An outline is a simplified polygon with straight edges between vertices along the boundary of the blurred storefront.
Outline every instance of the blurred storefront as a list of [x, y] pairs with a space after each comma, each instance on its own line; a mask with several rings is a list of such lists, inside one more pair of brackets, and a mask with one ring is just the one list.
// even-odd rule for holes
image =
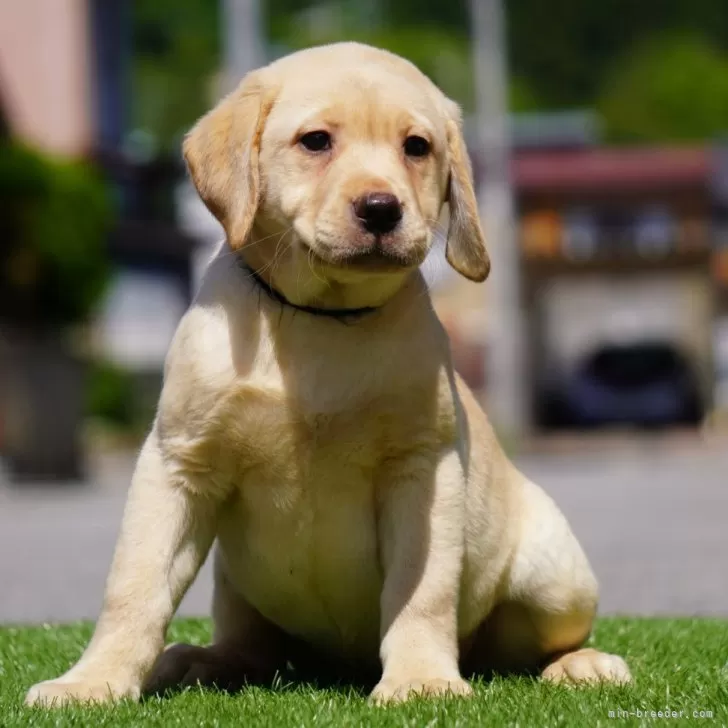
[[[593, 149], [533, 152], [515, 157], [514, 174], [519, 196], [521, 249], [526, 309], [530, 326], [533, 406], [542, 410], [537, 424], [554, 424], [551, 414], [553, 388], [562, 387], [562, 398], [569, 399], [570, 378], [595, 351], [629, 352], [647, 344], [673, 350], [685, 363], [696, 389], [684, 420], [697, 420], [713, 400], [713, 351], [714, 283], [710, 275], [712, 241], [710, 179], [710, 152], [706, 149]], [[605, 383], [594, 377], [582, 391], [599, 389], [607, 391]], [[593, 392], [594, 404], [584, 403], [583, 408], [608, 406], [595, 403], [600, 393]], [[652, 387], [647, 370], [639, 385]], [[629, 395], [635, 397], [640, 391], [636, 380]], [[625, 370], [613, 353], [614, 366]], [[627, 377], [625, 371], [612, 377]]]
[[[608, 385], [594, 377], [595, 367], [610, 361], [612, 378], [635, 378], [623, 399], [644, 403], [644, 424], [695, 424], [711, 411], [728, 407], [728, 194], [728, 157], [718, 148], [636, 148], [602, 147], [596, 143], [591, 126], [571, 117], [546, 126], [548, 133], [515, 148], [511, 170], [517, 205], [524, 310], [528, 324], [528, 385], [535, 428], [557, 426], [553, 403], [584, 399], [576, 407], [586, 419], [573, 419], [572, 426], [586, 426], [588, 412], [608, 423], [621, 405], [626, 420], [642, 420], [610, 394]], [[481, 389], [488, 385], [482, 373], [487, 334], [483, 289], [450, 277], [435, 290], [436, 305], [451, 332], [455, 362], [471, 385]], [[633, 364], [642, 360], [640, 373]], [[566, 126], [567, 135], [557, 133]]]

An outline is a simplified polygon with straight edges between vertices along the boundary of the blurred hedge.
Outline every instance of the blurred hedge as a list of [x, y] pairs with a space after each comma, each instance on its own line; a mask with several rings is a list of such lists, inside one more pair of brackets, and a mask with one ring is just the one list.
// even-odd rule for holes
[[135, 397], [133, 377], [130, 373], [105, 361], [95, 361], [90, 364], [87, 374], [86, 403], [85, 410], [88, 415], [111, 425], [124, 429], [132, 429], [136, 424], [139, 416], [135, 404]]
[[0, 320], [13, 324], [41, 328], [50, 328], [81, 322], [88, 318], [102, 295], [110, 275], [110, 266], [106, 248], [106, 237], [111, 221], [112, 211], [105, 184], [92, 168], [85, 163], [56, 159], [12, 141], [2, 141], [0, 147]]

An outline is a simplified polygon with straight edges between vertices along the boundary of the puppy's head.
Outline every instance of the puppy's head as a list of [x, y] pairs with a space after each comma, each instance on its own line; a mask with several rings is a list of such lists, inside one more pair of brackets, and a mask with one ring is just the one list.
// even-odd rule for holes
[[386, 300], [424, 259], [431, 246], [443, 203], [450, 203], [447, 258], [452, 266], [468, 279], [482, 281], [488, 274], [489, 262], [478, 217], [470, 167], [462, 136], [459, 108], [410, 63], [387, 52], [358, 44], [346, 43], [300, 51], [248, 75], [234, 92], [198, 122], [185, 140], [184, 153], [193, 180], [203, 200], [224, 226], [230, 245], [294, 302], [372, 305]]

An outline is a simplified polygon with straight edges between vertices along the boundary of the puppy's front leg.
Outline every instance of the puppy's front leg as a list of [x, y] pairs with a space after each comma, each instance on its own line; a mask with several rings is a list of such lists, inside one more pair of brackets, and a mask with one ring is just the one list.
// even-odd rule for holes
[[381, 657], [384, 675], [370, 697], [376, 702], [401, 701], [413, 694], [441, 695], [446, 694], [469, 695], [472, 689], [461, 677], [458, 664], [457, 614], [464, 547], [464, 503], [465, 487], [462, 466], [457, 452], [449, 450], [435, 459], [430, 455], [413, 456], [388, 468], [379, 488], [380, 505], [379, 538], [384, 577], [381, 599]]
[[59, 705], [71, 701], [104, 701], [127, 697], [138, 698], [143, 680], [163, 647], [166, 629], [173, 614], [209, 550], [215, 531], [216, 504], [212, 498], [194, 492], [183, 482], [172, 482], [159, 449], [156, 433], [152, 432], [142, 449], [131, 486], [106, 590], [102, 611], [92, 640], [78, 663], [62, 676], [54, 680], [40, 683], [31, 688], [26, 697], [27, 704]]

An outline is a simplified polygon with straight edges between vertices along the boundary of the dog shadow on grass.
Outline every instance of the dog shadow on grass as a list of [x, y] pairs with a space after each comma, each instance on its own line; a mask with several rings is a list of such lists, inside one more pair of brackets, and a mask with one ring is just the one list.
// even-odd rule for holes
[[[192, 688], [235, 696], [250, 688], [260, 688], [279, 694], [315, 692], [334, 692], [346, 697], [367, 699], [381, 677], [381, 669], [362, 669], [358, 666], [343, 665], [321, 658], [311, 663], [293, 666], [290, 662], [285, 669], [264, 677], [250, 672], [230, 672], [215, 679], [206, 678], [191, 672], [177, 676], [176, 680], [148, 685], [143, 692], [142, 700], [159, 698], [166, 699], [172, 698]], [[480, 684], [489, 683], [497, 677], [517, 677], [536, 678], [539, 670], [509, 671], [488, 670], [487, 672], [465, 672], [465, 677]]]

